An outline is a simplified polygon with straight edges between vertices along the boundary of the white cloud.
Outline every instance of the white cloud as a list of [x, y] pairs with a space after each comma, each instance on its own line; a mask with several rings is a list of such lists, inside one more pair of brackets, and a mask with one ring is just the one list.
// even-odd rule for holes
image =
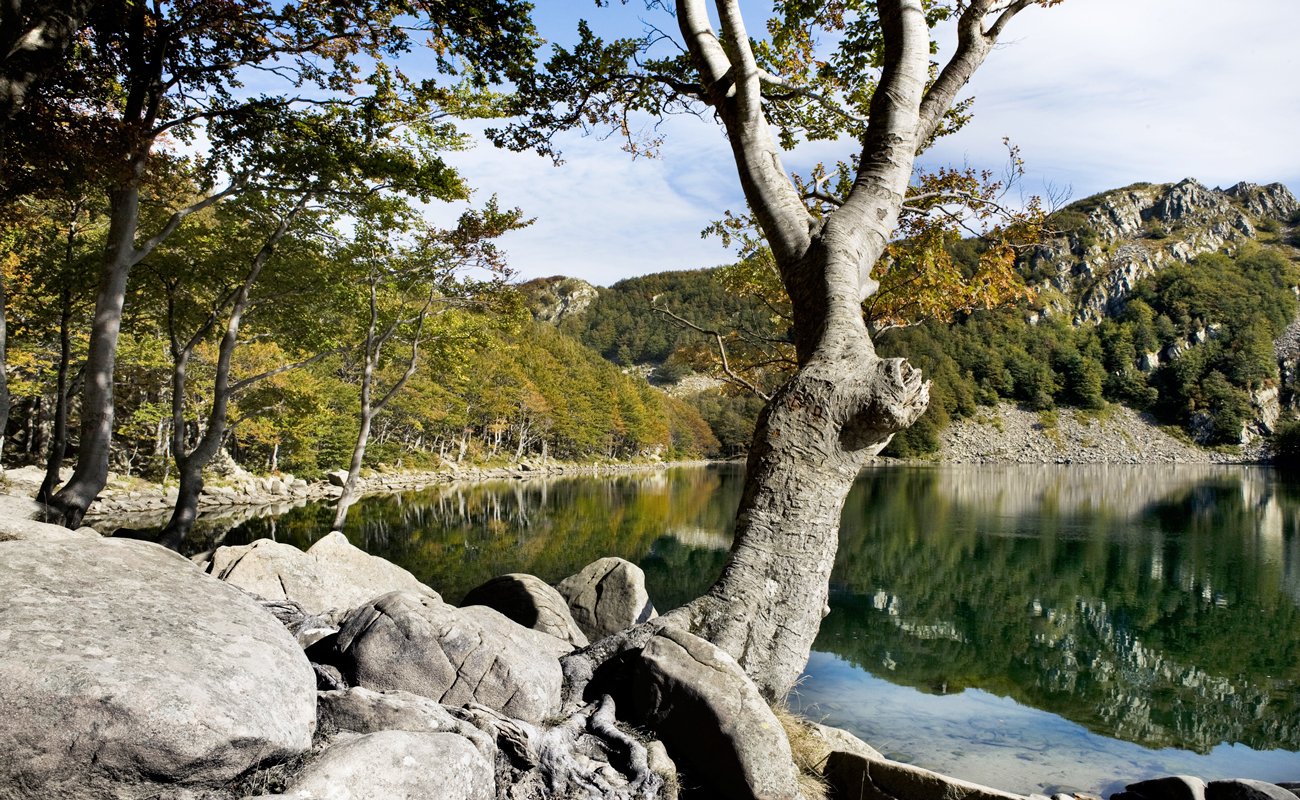
[[[1300, 188], [1300, 51], [1293, 39], [1300, 26], [1300, 4], [1292, 0], [1241, 0], [1232, 4], [1207, 0], [1070, 0], [1053, 9], [1030, 9], [1013, 21], [1004, 45], [994, 52], [968, 88], [976, 98], [975, 119], [965, 130], [938, 145], [925, 159], [927, 164], [952, 163], [997, 168], [1004, 164], [1003, 135], [1020, 145], [1027, 164], [1026, 191], [1042, 192], [1047, 184], [1072, 187], [1075, 198], [1138, 181], [1174, 181], [1191, 175], [1208, 184], [1281, 181]], [[504, 153], [484, 144], [453, 159], [483, 196], [493, 193], [537, 218], [536, 225], [505, 240], [513, 262], [525, 277], [567, 273], [606, 285], [624, 277], [653, 271], [716, 265], [730, 258], [715, 240], [701, 241], [699, 231], [726, 208], [740, 208], [740, 195], [727, 146], [711, 121], [684, 117], [666, 121], [667, 142], [661, 160], [632, 160], [612, 141], [568, 137], [565, 165], [556, 168], [537, 156]], [[791, 155], [787, 167], [843, 157], [844, 153], [823, 143]]]

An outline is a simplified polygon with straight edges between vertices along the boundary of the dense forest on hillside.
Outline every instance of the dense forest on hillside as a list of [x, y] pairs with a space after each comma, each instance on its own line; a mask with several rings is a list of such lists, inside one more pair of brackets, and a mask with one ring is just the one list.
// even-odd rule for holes
[[[468, 264], [443, 265], [421, 280], [385, 280], [378, 292], [379, 325], [394, 324], [392, 338], [375, 367], [375, 387], [382, 392], [399, 380], [416, 345], [416, 370], [374, 426], [366, 464], [427, 468], [447, 461], [480, 463], [535, 458], [568, 460], [707, 457], [719, 453], [719, 444], [694, 408], [630, 376], [573, 337], [530, 319], [508, 277]], [[254, 471], [278, 470], [311, 477], [346, 465], [357, 433], [362, 352], [368, 320], [367, 276], [355, 242], [333, 245], [319, 217], [290, 230], [259, 277], [232, 360], [233, 394], [224, 446], [239, 463]], [[184, 362], [185, 421], [181, 441], [191, 445], [204, 431], [219, 354], [219, 317], [241, 276], [238, 267], [257, 253], [268, 207], [240, 201], [207, 211], [140, 265], [126, 308], [116, 374], [115, 470], [157, 478], [171, 474], [175, 444], [173, 407], [179, 348], [192, 347]], [[9, 255], [5, 267], [9, 323], [8, 356], [12, 405], [5, 462], [43, 463], [54, 437], [61, 381], [65, 409], [74, 422], [94, 287], [87, 280], [106, 220], [92, 203], [75, 208], [54, 202], [28, 205], [29, 214], [9, 229]], [[425, 306], [430, 311], [417, 335], [415, 313]]]
[[[1235, 444], [1255, 416], [1254, 397], [1283, 383], [1273, 344], [1298, 314], [1296, 286], [1300, 284], [1300, 214], [1290, 211], [1279, 220], [1267, 213], [1259, 216], [1250, 236], [1224, 252], [1206, 252], [1186, 260], [1172, 259], [1135, 282], [1098, 320], [1079, 320], [1075, 314], [1102, 279], [1057, 278], [1043, 251], [1023, 253], [1018, 268], [1031, 292], [1029, 298], [1009, 306], [961, 313], [951, 322], [927, 321], [880, 331], [876, 343], [881, 355], [907, 357], [933, 381], [929, 409], [913, 427], [896, 436], [885, 454], [912, 458], [937, 451], [943, 429], [954, 419], [976, 415], [979, 407], [1009, 400], [1043, 412], [1061, 405], [1099, 411], [1112, 402], [1148, 411], [1207, 444]], [[722, 271], [661, 273], [625, 281], [603, 291], [585, 312], [568, 317], [561, 325], [616, 363], [644, 365], [652, 374], [675, 380], [690, 366], [705, 370], [712, 359], [716, 375], [716, 347], [709, 337], [652, 310], [679, 304], [698, 328], [723, 331], [746, 329], [778, 342], [788, 341], [788, 323], [757, 297], [737, 295]], [[1108, 241], [1094, 214], [1107, 215], [1114, 192], [1074, 202], [1049, 219], [1067, 255], [1110, 258], [1144, 240], [1157, 247], [1178, 234], [1196, 242], [1195, 219], [1169, 224], [1150, 212], [1139, 231]], [[689, 396], [726, 448], [742, 445], [761, 405], [753, 394], [729, 385]], [[972, 270], [981, 250], [978, 240], [967, 239], [949, 243], [954, 261]], [[1116, 192], [1178, 189], [1140, 184]]]

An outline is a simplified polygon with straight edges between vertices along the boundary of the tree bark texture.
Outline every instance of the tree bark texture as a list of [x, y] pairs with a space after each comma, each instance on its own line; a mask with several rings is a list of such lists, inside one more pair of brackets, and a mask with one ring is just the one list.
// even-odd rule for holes
[[894, 234], [918, 149], [931, 136], [959, 90], [987, 53], [1006, 20], [1029, 1], [1003, 6], [991, 32], [982, 27], [999, 5], [993, 0], [975, 0], [963, 11], [958, 52], [929, 89], [930, 36], [921, 0], [879, 0], [877, 7], [884, 45], [883, 64], [852, 189], [839, 208], [819, 219], [811, 216], [784, 168], [762, 107], [761, 80], [737, 0], [714, 0], [722, 34], [714, 33], [703, 0], [677, 0], [677, 19], [709, 100], [726, 130], [746, 198], [770, 247], [793, 306], [798, 371], [774, 395], [760, 416], [751, 447], [732, 549], [720, 578], [704, 596], [667, 615], [730, 653], [769, 698], [785, 696], [803, 670], [822, 618], [828, 611], [828, 583], [838, 543], [840, 515], [849, 490], [865, 462], [926, 410], [929, 384], [902, 359], [878, 359], [863, 319], [861, 304], [878, 287], [870, 272]]
[[87, 509], [105, 485], [108, 473], [114, 417], [113, 379], [117, 344], [130, 271], [138, 259], [134, 244], [139, 215], [139, 187], [133, 180], [127, 186], [110, 191], [110, 225], [89, 342], [81, 409], [80, 435], [76, 468], [71, 478], [50, 500], [50, 504], [60, 516], [63, 524], [72, 528], [78, 527]]

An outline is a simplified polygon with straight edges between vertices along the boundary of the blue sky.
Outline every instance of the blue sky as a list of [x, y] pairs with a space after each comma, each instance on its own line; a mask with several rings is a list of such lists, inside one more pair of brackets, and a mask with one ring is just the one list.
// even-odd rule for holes
[[[1169, 182], [1192, 176], [1209, 185], [1280, 181], [1300, 191], [1300, 15], [1297, 0], [1069, 0], [1052, 10], [1033, 8], [1020, 15], [968, 88], [976, 98], [974, 122], [927, 153], [924, 163], [999, 168], [1005, 164], [1004, 135], [1019, 145], [1028, 171], [1021, 188], [1036, 195], [1066, 189], [1074, 199], [1138, 181]], [[564, 140], [566, 163], [558, 168], [539, 156], [498, 151], [485, 142], [451, 157], [482, 197], [496, 193], [504, 204], [521, 206], [537, 223], [503, 242], [522, 278], [566, 273], [605, 286], [625, 277], [663, 270], [715, 266], [731, 258], [716, 240], [701, 240], [700, 230], [727, 209], [743, 206], [727, 147], [714, 124], [687, 116], [663, 123], [667, 141], [659, 160], [630, 159], [615, 142], [571, 135]], [[645, 10], [640, 0], [599, 10], [588, 0], [536, 0], [542, 35], [565, 42], [578, 16], [587, 16], [601, 35], [636, 34], [643, 18], [670, 30], [674, 20]], [[847, 150], [823, 143], [787, 155], [786, 167], [796, 169], [844, 157]], [[432, 216], [452, 219], [459, 208], [431, 208]], [[757, 14], [750, 23], [751, 31], [762, 29]]]

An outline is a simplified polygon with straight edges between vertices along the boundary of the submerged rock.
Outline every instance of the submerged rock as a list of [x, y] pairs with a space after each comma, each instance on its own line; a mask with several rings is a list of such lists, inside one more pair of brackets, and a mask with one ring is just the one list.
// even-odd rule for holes
[[564, 598], [557, 591], [535, 576], [519, 573], [513, 573], [495, 577], [468, 592], [461, 603], [462, 607], [477, 605], [492, 608], [522, 626], [545, 633], [570, 643], [576, 648], [589, 644], [587, 637], [575, 622]]
[[279, 623], [245, 593], [203, 575], [188, 560], [158, 545], [132, 540], [0, 543], [0, 706], [5, 710], [0, 722], [0, 786], [23, 787], [18, 797], [132, 796], [126, 793], [98, 794], [84, 788], [107, 781], [122, 785], [152, 781], [190, 785], [219, 785], [260, 764], [297, 755], [309, 748], [315, 724], [315, 678], [301, 648]]
[[377, 598], [351, 612], [331, 645], [334, 652], [323, 655], [334, 661], [350, 684], [377, 690], [405, 690], [455, 707], [473, 701], [516, 718], [538, 723], [559, 707], [562, 676], [555, 650], [569, 650], [565, 643], [518, 625], [487, 607], [460, 610], [431, 597], [398, 591]]
[[644, 573], [639, 567], [621, 558], [607, 557], [598, 560], [557, 584], [556, 589], [565, 599], [575, 621], [584, 634], [593, 641], [656, 617], [657, 613], [646, 591]]
[[291, 545], [262, 538], [247, 545], [219, 547], [213, 554], [207, 570], [216, 577], [269, 600], [288, 599], [296, 602], [309, 612], [319, 614], [332, 609], [350, 610], [380, 595], [397, 590], [437, 598], [438, 594], [405, 569], [353, 546], [341, 532], [331, 532], [316, 542], [305, 552]]
[[960, 780], [914, 766], [852, 753], [838, 751], [830, 753], [824, 772], [824, 776], [837, 800], [895, 800], [900, 797], [909, 800], [1025, 800], [1021, 796]]

